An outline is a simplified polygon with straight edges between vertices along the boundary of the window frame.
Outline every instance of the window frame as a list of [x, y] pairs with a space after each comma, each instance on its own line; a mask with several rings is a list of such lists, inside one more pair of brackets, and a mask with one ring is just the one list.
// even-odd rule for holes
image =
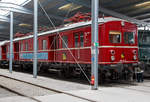
[[23, 51], [23, 47], [24, 45], [22, 41], [20, 44], [20, 51]]
[[[75, 33], [73, 33], [73, 36], [74, 36], [74, 47], [76, 48], [76, 47], [84, 47], [84, 41], [85, 39], [84, 39], [84, 32], [75, 32]], [[81, 38], [83, 38], [83, 41], [81, 42]], [[77, 38], [77, 40], [76, 39]], [[77, 43], [76, 42], [77, 41]], [[76, 44], [77, 44], [77, 45]], [[82, 46], [81, 46], [82, 45]]]
[[[68, 36], [67, 35], [63, 35], [62, 38], [62, 48], [67, 48], [68, 46]], [[66, 43], [66, 39], [63, 38], [66, 37], [67, 38], [67, 42]], [[66, 44], [64, 44], [65, 41]], [[67, 46], [66, 47], [66, 45], [67, 45]]]
[[[124, 31], [124, 36], [123, 37], [124, 37], [124, 44], [135, 44], [135, 32], [132, 32], [132, 31]], [[132, 33], [133, 36], [134, 42], [132, 43], [129, 42], [129, 36], [128, 36], [128, 43], [126, 43], [126, 39], [125, 39], [125, 33], [130, 33], [131, 34]], [[129, 35], [129, 34], [128, 34]]]
[[[118, 44], [122, 43], [122, 32], [118, 30], [113, 30], [109, 30], [109, 35], [108, 40], [109, 38], [109, 43], [114, 44]], [[111, 43], [110, 36], [111, 35], [120, 35], [120, 41], [116, 43], [112, 42]], [[114, 32], [120, 32], [120, 34], [110, 34], [111, 31]]]
[[[80, 35], [80, 47], [84, 47], [84, 34], [83, 32], [80, 32], [79, 37]], [[82, 34], [83, 42], [81, 42], [81, 41], [81, 36]], [[81, 46], [82, 43], [83, 45]]]
[[47, 46], [48, 44], [46, 39], [43, 39], [42, 42], [42, 50], [47, 50], [48, 47]]
[[25, 51], [28, 51], [29, 49], [29, 45], [27, 41], [25, 43]]

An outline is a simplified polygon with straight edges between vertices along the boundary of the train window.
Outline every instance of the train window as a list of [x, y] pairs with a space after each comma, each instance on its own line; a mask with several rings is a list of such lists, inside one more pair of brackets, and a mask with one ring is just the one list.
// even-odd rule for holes
[[134, 38], [134, 33], [132, 32], [124, 32], [124, 40], [125, 44], [131, 44], [135, 43]]
[[84, 37], [83, 32], [79, 32], [81, 33], [75, 33], [74, 36], [75, 43], [75, 47], [83, 47], [84, 45]]
[[47, 41], [46, 40], [42, 40], [42, 50], [46, 50], [47, 48]]
[[75, 47], [78, 47], [78, 41], [79, 37], [78, 34], [76, 34], [74, 35], [75, 41]]
[[81, 32], [80, 37], [80, 47], [83, 47], [84, 45], [84, 37], [83, 32]]
[[21, 42], [20, 46], [20, 50], [23, 51], [23, 43]]
[[26, 42], [25, 45], [25, 51], [28, 51], [28, 42]]
[[62, 39], [63, 39], [62, 44], [62, 48], [67, 48], [68, 46], [68, 36], [63, 36]]
[[37, 42], [37, 50], [39, 50], [39, 39]]
[[120, 43], [121, 41], [121, 32], [119, 31], [109, 31], [109, 41], [112, 43]]

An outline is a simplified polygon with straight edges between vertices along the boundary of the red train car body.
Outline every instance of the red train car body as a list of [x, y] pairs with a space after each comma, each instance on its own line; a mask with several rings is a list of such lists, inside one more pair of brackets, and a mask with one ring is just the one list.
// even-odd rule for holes
[[[38, 34], [38, 63], [43, 69], [44, 67], [42, 66], [49, 66], [44, 68], [57, 69], [68, 74], [68, 73], [77, 71], [79, 67], [77, 63], [78, 63], [82, 66], [84, 70], [88, 70], [90, 73], [91, 61], [91, 26], [91, 21], [88, 21], [84, 22], [80, 22], [64, 26], [64, 27], [49, 31], [41, 33]], [[107, 17], [103, 18], [99, 18], [99, 36], [98, 34], [99, 44], [98, 48], [99, 50], [98, 59], [99, 59], [98, 63], [101, 67], [99, 68], [101, 73], [104, 73], [104, 76], [106, 76], [106, 73], [110, 73], [111, 78], [118, 78], [112, 73], [122, 73], [124, 69], [125, 70], [130, 68], [127, 67], [134, 65], [132, 64], [138, 63], [138, 48], [137, 39], [138, 41], [137, 34], [137, 27], [136, 25], [126, 21], [117, 18], [111, 17]], [[22, 66], [32, 66], [33, 54], [33, 35], [29, 35], [29, 36], [22, 37], [14, 39], [13, 49], [14, 53], [14, 64], [18, 63]], [[8, 60], [9, 56], [9, 42], [6, 42], [1, 44], [1, 64]], [[67, 69], [66, 73], [64, 70], [66, 70]], [[123, 64], [123, 69], [122, 67]]]

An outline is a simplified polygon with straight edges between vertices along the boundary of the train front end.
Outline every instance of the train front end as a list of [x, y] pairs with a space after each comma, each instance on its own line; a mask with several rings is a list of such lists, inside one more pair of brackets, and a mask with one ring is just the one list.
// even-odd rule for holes
[[[117, 21], [111, 21], [104, 24], [100, 27], [100, 40], [99, 53], [100, 51], [99, 58], [99, 63], [101, 66], [102, 72], [104, 72], [105, 76], [110, 74], [112, 79], [117, 79], [121, 76], [123, 75], [127, 76], [132, 73], [134, 72], [134, 67], [137, 65], [138, 61], [138, 42], [137, 31], [137, 27], [136, 25], [125, 21], [119, 20]], [[109, 72], [109, 74], [105, 74], [108, 72]]]

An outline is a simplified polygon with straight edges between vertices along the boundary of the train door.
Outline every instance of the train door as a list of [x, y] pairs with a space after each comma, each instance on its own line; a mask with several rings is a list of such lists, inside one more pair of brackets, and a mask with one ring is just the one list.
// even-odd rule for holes
[[54, 38], [54, 48], [53, 46], [54, 50], [54, 61], [56, 61], [58, 55], [56, 51], [58, 50], [55, 50], [59, 48], [59, 36], [57, 34]]
[[15, 42], [14, 45], [14, 60], [19, 60], [19, 42]]
[[57, 40], [57, 36], [49, 36], [49, 43], [48, 47], [49, 51], [49, 60], [51, 61], [55, 61], [56, 59], [56, 51], [55, 51], [57, 47], [56, 44]]
[[5, 44], [3, 47], [2, 45], [2, 60], [6, 60], [7, 53], [6, 55], [7, 52], [6, 49], [7, 48]]
[[74, 33], [74, 40], [75, 54], [75, 58], [78, 60], [82, 59], [81, 58], [81, 50], [84, 45], [83, 40], [84, 37], [83, 32], [76, 32], [78, 33]]

